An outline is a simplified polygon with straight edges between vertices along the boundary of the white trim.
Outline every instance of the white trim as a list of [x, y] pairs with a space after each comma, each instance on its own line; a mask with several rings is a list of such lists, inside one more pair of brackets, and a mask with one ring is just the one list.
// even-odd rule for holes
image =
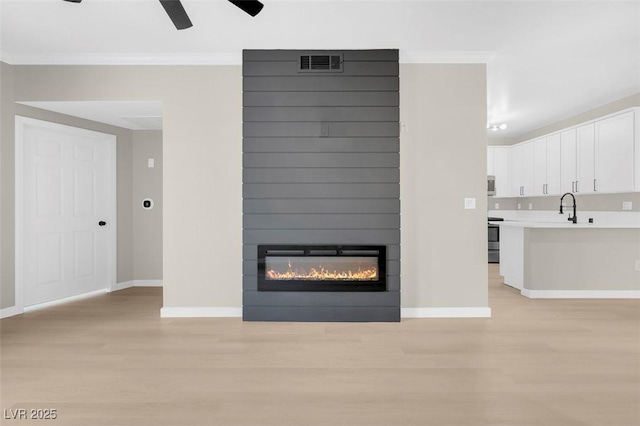
[[118, 215], [117, 206], [118, 201], [117, 192], [117, 136], [104, 133], [111, 137], [106, 142], [110, 145], [111, 165], [109, 172], [111, 174], [110, 185], [111, 187], [109, 191], [112, 197], [110, 204], [111, 208], [110, 215], [110, 220], [108, 232], [110, 232], [110, 237], [107, 248], [110, 259], [111, 271], [109, 271], [108, 284], [107, 292], [117, 283], [117, 219]]
[[134, 280], [133, 282], [135, 287], [163, 287], [163, 280], [159, 280], [155, 279], [157, 280]]
[[24, 308], [25, 313], [34, 311], [75, 301], [91, 298], [96, 296], [103, 295], [107, 293], [107, 288], [95, 291], [94, 291], [79, 295], [69, 297], [52, 301], [29, 306]]
[[110, 291], [117, 291], [133, 287], [163, 287], [163, 280], [131, 280], [129, 281], [117, 283], [112, 287]]
[[15, 116], [15, 154], [14, 175], [15, 179], [14, 210], [14, 271], [14, 307], [22, 312], [24, 311], [23, 290], [23, 231], [24, 227], [23, 220], [23, 166], [24, 162], [23, 157], [24, 146], [23, 142], [25, 125], [28, 121], [25, 117], [19, 116]]
[[521, 290], [521, 294], [526, 297], [534, 299], [640, 299], [640, 290], [533, 290], [525, 288]]
[[[242, 65], [242, 52], [214, 52], [210, 54], [194, 55], [168, 55], [146, 56], [120, 55], [43, 55], [13, 54], [4, 52], [2, 56], [3, 61], [12, 65], [140, 65]], [[487, 64], [495, 58], [497, 52], [487, 51], [461, 51], [457, 52], [409, 51], [399, 49], [399, 63], [448, 64]]]
[[0, 310], [0, 319], [23, 314], [23, 310], [19, 308], [16, 306], [11, 306], [13, 307], [9, 307], [1, 309]]
[[478, 64], [487, 64], [496, 57], [496, 52], [486, 51], [482, 51], [476, 52], [472, 51], [464, 52], [441, 52], [419, 51], [411, 51], [399, 50], [399, 63], [405, 63], [428, 64]]
[[35, 55], [3, 53], [2, 57], [2, 61], [12, 65], [124, 65], [242, 65], [242, 52], [232, 53], [221, 52], [204, 55], [170, 55], [148, 56], [116, 55]]
[[163, 318], [193, 318], [216, 317], [242, 317], [242, 307], [162, 307], [159, 315]]
[[424, 307], [422, 308], [401, 308], [401, 317], [404, 318], [491, 318], [491, 308], [487, 307]]
[[132, 280], [131, 281], [121, 282], [117, 283], [110, 287], [109, 291], [111, 292], [125, 289], [130, 288], [135, 286], [134, 282], [136, 281]]
[[109, 237], [107, 251], [111, 267], [107, 272], [107, 287], [104, 291], [109, 291], [116, 285], [117, 269], [117, 158], [116, 147], [117, 137], [112, 134], [71, 126], [49, 121], [16, 115], [15, 120], [15, 204], [14, 208], [15, 214], [14, 226], [15, 238], [15, 258], [14, 262], [15, 272], [15, 294], [14, 307], [19, 310], [27, 310], [24, 306], [23, 271], [24, 266], [23, 251], [23, 207], [24, 187], [23, 183], [24, 147], [24, 127], [28, 124], [45, 128], [59, 130], [60, 127], [76, 132], [98, 134], [105, 137], [104, 143], [108, 144], [110, 149], [111, 163], [108, 172], [111, 197], [108, 204], [111, 205], [108, 231]]

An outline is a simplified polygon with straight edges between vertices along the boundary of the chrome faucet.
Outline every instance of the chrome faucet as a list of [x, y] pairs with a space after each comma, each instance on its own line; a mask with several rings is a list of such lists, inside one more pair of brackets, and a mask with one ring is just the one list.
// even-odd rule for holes
[[572, 221], [572, 223], [576, 224], [577, 222], [576, 207], [576, 203], [575, 196], [571, 193], [570, 192], [563, 195], [562, 195], [560, 203], [560, 208], [559, 213], [561, 214], [565, 213], [563, 211], [563, 200], [565, 196], [570, 195], [573, 199], [573, 218], [570, 214], [567, 220]]

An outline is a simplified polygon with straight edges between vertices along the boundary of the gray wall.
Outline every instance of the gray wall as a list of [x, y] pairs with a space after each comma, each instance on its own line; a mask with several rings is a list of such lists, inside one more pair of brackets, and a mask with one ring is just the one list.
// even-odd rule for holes
[[[398, 321], [400, 317], [400, 286], [399, 115], [398, 50], [344, 51], [343, 73], [301, 73], [297, 71], [299, 55], [305, 51], [244, 51], [243, 136], [243, 261], [243, 316], [245, 320], [348, 321]], [[386, 245], [388, 252], [388, 292], [347, 293], [339, 292], [257, 292], [257, 244], [367, 244]], [[324, 137], [320, 128], [327, 126], [328, 134]]]
[[[14, 99], [21, 101], [159, 100], [163, 102], [163, 279], [165, 307], [239, 308], [242, 304], [242, 72], [240, 66], [12, 66]], [[400, 121], [407, 125], [401, 136], [402, 270], [402, 307], [414, 308], [487, 306], [486, 211], [486, 67], [482, 65], [401, 64], [400, 69]], [[14, 240], [5, 233], [13, 229], [13, 193], [2, 193], [2, 247], [13, 263]], [[13, 164], [13, 129], [9, 138], [4, 136], [7, 121], [2, 113], [2, 187], [13, 188], [13, 166], [8, 170], [3, 166]], [[478, 197], [478, 210], [463, 210], [463, 197]], [[13, 280], [2, 279], [2, 292], [13, 291]]]
[[524, 236], [524, 288], [533, 290], [638, 290], [640, 286], [640, 273], [635, 269], [635, 265], [640, 256], [640, 229], [546, 229], [526, 228]]
[[[455, 307], [486, 308], [488, 304], [488, 282], [486, 208], [486, 172], [487, 152], [486, 145], [486, 66], [482, 64], [402, 64], [400, 68], [401, 156], [402, 266], [402, 308]], [[477, 209], [464, 209], [464, 198], [476, 198]]]
[[[579, 211], [622, 211], [622, 203], [627, 200], [632, 202], [632, 211], [640, 212], [640, 191], [635, 193], [613, 194], [591, 194], [575, 195], [576, 201]], [[495, 203], [499, 204], [499, 210], [516, 210], [519, 203], [521, 206], [521, 210], [528, 210], [529, 204], [533, 205], [531, 210], [558, 210], [560, 196], [547, 196], [545, 197], [498, 198], [489, 197], [488, 206], [488, 210], [494, 210]]]
[[[133, 199], [132, 204], [133, 240], [132, 254], [133, 274], [135, 280], [162, 280], [162, 243], [163, 239], [162, 228], [163, 219], [162, 212], [163, 207], [162, 192], [162, 131], [156, 130], [133, 131], [132, 158], [133, 183], [132, 194]], [[151, 198], [154, 203], [153, 209], [149, 210], [142, 209], [142, 199]], [[153, 168], [148, 168], [148, 161], [152, 157], [155, 163]]]
[[[12, 307], [15, 301], [14, 208], [15, 185], [14, 172], [14, 141], [15, 137], [14, 116], [18, 115], [116, 135], [117, 165], [117, 282], [121, 283], [136, 280], [162, 280], [162, 133], [157, 131], [144, 132], [134, 131], [27, 106], [13, 103], [13, 67], [2, 62], [2, 109], [0, 159], [2, 178], [0, 182], [0, 201], [2, 207], [0, 221], [0, 247], [2, 251], [0, 266], [0, 308]], [[152, 215], [142, 215], [133, 205], [142, 193], [150, 193], [158, 201]], [[149, 173], [146, 167], [146, 156], [156, 156], [156, 169]]]

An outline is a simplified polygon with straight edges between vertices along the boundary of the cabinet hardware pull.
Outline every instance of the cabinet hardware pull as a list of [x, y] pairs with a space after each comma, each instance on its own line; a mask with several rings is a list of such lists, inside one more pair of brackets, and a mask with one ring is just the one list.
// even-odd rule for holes
[[579, 191], [579, 181], [576, 181], [576, 187], [575, 192], [578, 193]]
[[594, 179], [594, 188], [593, 186], [594, 192], [597, 192], [597, 184], [596, 186], [597, 179]]

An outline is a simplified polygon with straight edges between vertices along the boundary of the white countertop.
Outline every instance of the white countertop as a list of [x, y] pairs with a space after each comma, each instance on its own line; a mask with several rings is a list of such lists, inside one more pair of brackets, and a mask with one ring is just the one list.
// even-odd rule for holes
[[580, 223], [574, 224], [568, 221], [566, 222], [542, 222], [522, 221], [507, 220], [503, 221], [488, 222], [491, 224], [503, 227], [537, 228], [548, 228], [571, 229], [640, 229], [640, 225], [636, 224], [616, 224]]

